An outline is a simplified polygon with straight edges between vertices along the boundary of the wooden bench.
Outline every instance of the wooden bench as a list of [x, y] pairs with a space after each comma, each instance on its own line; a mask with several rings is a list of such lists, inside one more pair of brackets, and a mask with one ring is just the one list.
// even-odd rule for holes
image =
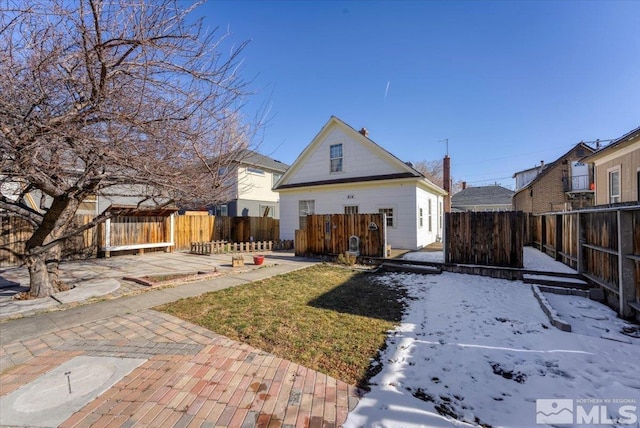
[[162, 242], [160, 243], [134, 244], [129, 245], [113, 246], [108, 246], [100, 248], [106, 258], [110, 257], [111, 252], [119, 251], [138, 250], [138, 254], [144, 254], [144, 249], [157, 248], [165, 248], [165, 252], [171, 252], [171, 248], [175, 244], [172, 242]]

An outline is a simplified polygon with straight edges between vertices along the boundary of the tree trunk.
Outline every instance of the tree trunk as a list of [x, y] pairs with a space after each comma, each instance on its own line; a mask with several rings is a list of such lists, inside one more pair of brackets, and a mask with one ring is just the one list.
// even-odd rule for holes
[[71, 198], [66, 194], [53, 199], [51, 206], [43, 218], [42, 222], [27, 242], [25, 246], [25, 263], [30, 273], [30, 287], [29, 296], [34, 297], [47, 297], [57, 292], [69, 289], [58, 279], [58, 268], [60, 260], [62, 241], [48, 248], [42, 248], [64, 235], [72, 221], [79, 204], [77, 199]]
[[29, 296], [38, 298], [51, 296], [53, 294], [57, 291], [55, 286], [50, 277], [46, 261], [46, 253], [42, 253], [35, 255], [28, 255], [25, 259], [25, 263], [28, 269], [30, 278], [30, 287]]

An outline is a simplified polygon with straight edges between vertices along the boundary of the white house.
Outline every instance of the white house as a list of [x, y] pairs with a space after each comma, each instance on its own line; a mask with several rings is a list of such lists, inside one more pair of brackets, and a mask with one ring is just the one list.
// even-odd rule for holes
[[387, 221], [387, 243], [394, 248], [416, 250], [441, 239], [443, 222], [443, 204], [446, 191], [425, 178], [422, 174], [369, 139], [366, 130], [357, 131], [333, 115], [273, 188], [280, 194], [280, 239], [294, 239], [295, 230], [303, 227], [307, 214], [328, 214], [385, 213]]
[[271, 190], [289, 166], [279, 161], [250, 150], [240, 150], [231, 160], [229, 166], [225, 167], [225, 174], [230, 183], [228, 199], [215, 206], [215, 214], [221, 216], [246, 216], [260, 217], [265, 216], [279, 218], [279, 194]]

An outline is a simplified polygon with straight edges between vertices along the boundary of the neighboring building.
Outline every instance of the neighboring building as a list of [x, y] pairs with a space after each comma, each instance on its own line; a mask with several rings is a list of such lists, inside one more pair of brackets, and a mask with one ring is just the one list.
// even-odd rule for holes
[[512, 190], [496, 185], [473, 187], [466, 187], [466, 183], [463, 182], [463, 190], [453, 195], [451, 201], [452, 211], [456, 212], [465, 211], [508, 211], [512, 210], [512, 200], [514, 193]]
[[544, 162], [541, 162], [540, 165], [529, 169], [517, 172], [512, 176], [515, 180], [515, 190], [516, 192], [523, 188], [533, 181], [542, 170], [544, 170], [545, 166]]
[[583, 160], [594, 165], [595, 175], [595, 205], [601, 205], [628, 202], [640, 201], [640, 127], [611, 142], [612, 143]]
[[518, 172], [514, 174], [517, 184], [516, 191], [513, 197], [513, 210], [538, 213], [569, 210], [586, 207], [593, 205], [594, 184], [592, 168], [581, 160], [594, 152], [593, 148], [581, 142], [555, 161], [547, 165], [541, 164], [540, 167]]
[[215, 206], [214, 215], [238, 217], [243, 216], [260, 217], [264, 216], [276, 218], [280, 217], [279, 197], [278, 193], [272, 190], [275, 185], [287, 169], [288, 165], [271, 158], [250, 150], [244, 150], [235, 155], [235, 160], [227, 168], [234, 170], [222, 172], [231, 183], [228, 190], [229, 199]]
[[442, 238], [444, 190], [427, 179], [422, 174], [369, 139], [367, 130], [357, 131], [333, 115], [283, 176], [274, 190], [280, 193], [280, 231], [282, 239], [294, 239], [296, 229], [303, 228], [308, 214], [340, 214], [385, 213], [387, 221], [387, 243], [395, 248], [419, 249]]

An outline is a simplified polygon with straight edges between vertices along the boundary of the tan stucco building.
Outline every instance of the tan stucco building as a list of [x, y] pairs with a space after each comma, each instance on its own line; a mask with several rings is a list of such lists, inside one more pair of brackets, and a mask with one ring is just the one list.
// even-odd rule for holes
[[528, 180], [520, 181], [513, 198], [513, 210], [534, 213], [539, 213], [571, 210], [586, 207], [593, 205], [593, 196], [594, 192], [592, 168], [581, 160], [594, 152], [593, 148], [581, 142], [551, 164], [542, 165], [536, 169], [530, 169], [514, 175], [518, 184], [519, 176], [527, 176]]
[[632, 131], [615, 140], [608, 146], [587, 157], [585, 161], [593, 164], [595, 172], [595, 205], [602, 205], [640, 201], [640, 126]]

